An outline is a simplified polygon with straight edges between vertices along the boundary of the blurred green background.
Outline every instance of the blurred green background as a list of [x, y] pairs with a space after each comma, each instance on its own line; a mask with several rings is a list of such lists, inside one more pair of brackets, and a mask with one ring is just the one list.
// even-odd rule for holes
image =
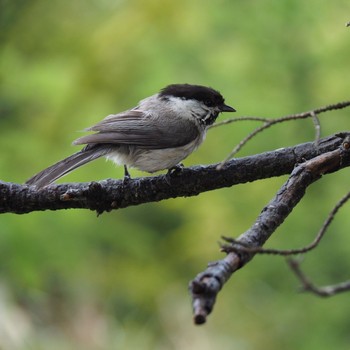
[[[238, 110], [237, 116], [248, 115], [274, 117], [299, 112], [349, 99], [350, 83], [349, 77], [350, 31], [344, 24], [350, 20], [350, 2], [318, 0], [210, 1], [195, 1], [30, 0], [2, 0], [0, 12], [1, 67], [0, 122], [0, 174], [2, 180], [21, 183], [43, 168], [76, 151], [71, 142], [81, 135], [79, 131], [97, 122], [107, 115], [124, 110], [170, 83], [192, 83], [212, 86], [222, 92], [227, 102]], [[197, 328], [193, 325], [187, 284], [208, 262], [221, 257], [217, 243], [221, 235], [237, 236], [246, 230], [284, 181], [285, 176], [206, 193], [192, 198], [183, 198], [129, 208], [100, 215], [84, 210], [39, 212], [23, 215], [5, 214], [0, 217], [0, 349], [245, 349], [350, 349], [349, 295], [343, 294], [327, 300], [298, 292], [299, 283], [281, 258], [260, 256], [236, 274], [219, 295], [216, 306], [206, 325]], [[311, 187], [303, 201], [266, 245], [284, 248], [299, 247], [311, 241], [334, 204], [348, 189], [349, 170], [326, 177]], [[334, 283], [349, 278], [350, 260], [349, 216], [347, 207], [342, 210], [318, 249], [304, 258], [303, 268], [320, 284]], [[201, 148], [185, 161], [185, 165], [206, 164], [221, 161], [239, 141], [258, 124], [242, 122], [211, 130]], [[313, 138], [314, 130], [310, 119], [273, 127], [255, 138], [238, 155], [243, 156], [307, 141]], [[121, 178], [124, 171], [101, 159], [67, 176], [64, 181], [89, 181], [112, 177]], [[349, 110], [321, 115], [323, 136], [349, 128]], [[147, 175], [133, 170], [132, 176]]]

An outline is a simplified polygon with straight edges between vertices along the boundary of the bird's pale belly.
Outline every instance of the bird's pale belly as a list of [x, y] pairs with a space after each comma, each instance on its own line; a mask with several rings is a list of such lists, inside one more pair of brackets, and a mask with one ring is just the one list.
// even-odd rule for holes
[[161, 170], [169, 169], [177, 165], [196, 149], [200, 144], [202, 140], [196, 139], [190, 143], [181, 147], [160, 149], [143, 149], [133, 146], [121, 147], [117, 150], [108, 154], [106, 158], [119, 165], [126, 165], [144, 171], [151, 173]]

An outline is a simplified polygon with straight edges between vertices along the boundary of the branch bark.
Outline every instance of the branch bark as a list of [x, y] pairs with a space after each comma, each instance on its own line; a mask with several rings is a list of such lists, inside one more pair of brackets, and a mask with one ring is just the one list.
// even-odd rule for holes
[[196, 276], [189, 286], [192, 295], [194, 316], [194, 323], [199, 324], [206, 322], [206, 318], [211, 312], [215, 303], [217, 295], [223, 286], [235, 271], [239, 269], [251, 260], [255, 256], [254, 248], [261, 247], [277, 228], [281, 224], [303, 197], [308, 186], [319, 179], [325, 174], [337, 171], [345, 167], [350, 166], [350, 134], [342, 134], [343, 138], [343, 143], [333, 150], [319, 155], [298, 165], [292, 172], [288, 179], [268, 205], [264, 208], [255, 222], [250, 229], [243, 233], [237, 240], [244, 247], [253, 248], [251, 252], [240, 249], [241, 245], [233, 246], [231, 251], [226, 245], [225, 250], [228, 254], [225, 258], [209, 265], [207, 269]]
[[203, 192], [231, 186], [242, 183], [251, 182], [255, 180], [290, 174], [296, 164], [325, 153], [337, 150], [349, 133], [344, 132], [321, 139], [317, 144], [310, 142], [291, 147], [276, 150], [242, 158], [233, 159], [228, 162], [218, 171], [217, 164], [184, 168], [181, 172], [170, 175], [161, 175], [152, 177], [136, 178], [128, 181], [108, 179], [99, 182], [81, 183], [73, 183], [54, 185], [38, 190], [34, 187], [0, 181], [0, 213], [10, 212], [20, 214], [36, 211], [81, 208], [94, 210], [100, 213], [130, 206], [172, 198], [194, 196]]

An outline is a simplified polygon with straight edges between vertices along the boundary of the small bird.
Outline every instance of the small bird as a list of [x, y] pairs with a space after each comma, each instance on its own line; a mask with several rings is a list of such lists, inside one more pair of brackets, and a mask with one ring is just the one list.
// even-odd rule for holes
[[195, 150], [204, 140], [208, 126], [213, 124], [221, 112], [235, 112], [235, 109], [225, 104], [223, 96], [217, 91], [209, 87], [187, 84], [172, 84], [164, 88], [158, 93], [141, 100], [137, 106], [129, 110], [116, 114], [109, 115], [100, 122], [85, 130], [96, 132], [79, 138], [72, 143], [78, 145], [86, 145], [83, 149], [76, 153], [43, 170], [28, 180], [26, 184], [41, 188], [48, 185], [77, 168], [87, 163], [103, 156], [119, 165], [124, 165], [126, 177], [130, 177], [126, 167], [133, 167], [143, 171], [151, 173], [161, 170], [172, 169]]

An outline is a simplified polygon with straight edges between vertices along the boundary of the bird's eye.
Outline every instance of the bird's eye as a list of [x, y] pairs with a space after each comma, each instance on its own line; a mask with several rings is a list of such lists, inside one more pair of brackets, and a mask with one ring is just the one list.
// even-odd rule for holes
[[205, 99], [204, 104], [209, 107], [212, 106], [212, 101], [210, 100], [206, 100]]

